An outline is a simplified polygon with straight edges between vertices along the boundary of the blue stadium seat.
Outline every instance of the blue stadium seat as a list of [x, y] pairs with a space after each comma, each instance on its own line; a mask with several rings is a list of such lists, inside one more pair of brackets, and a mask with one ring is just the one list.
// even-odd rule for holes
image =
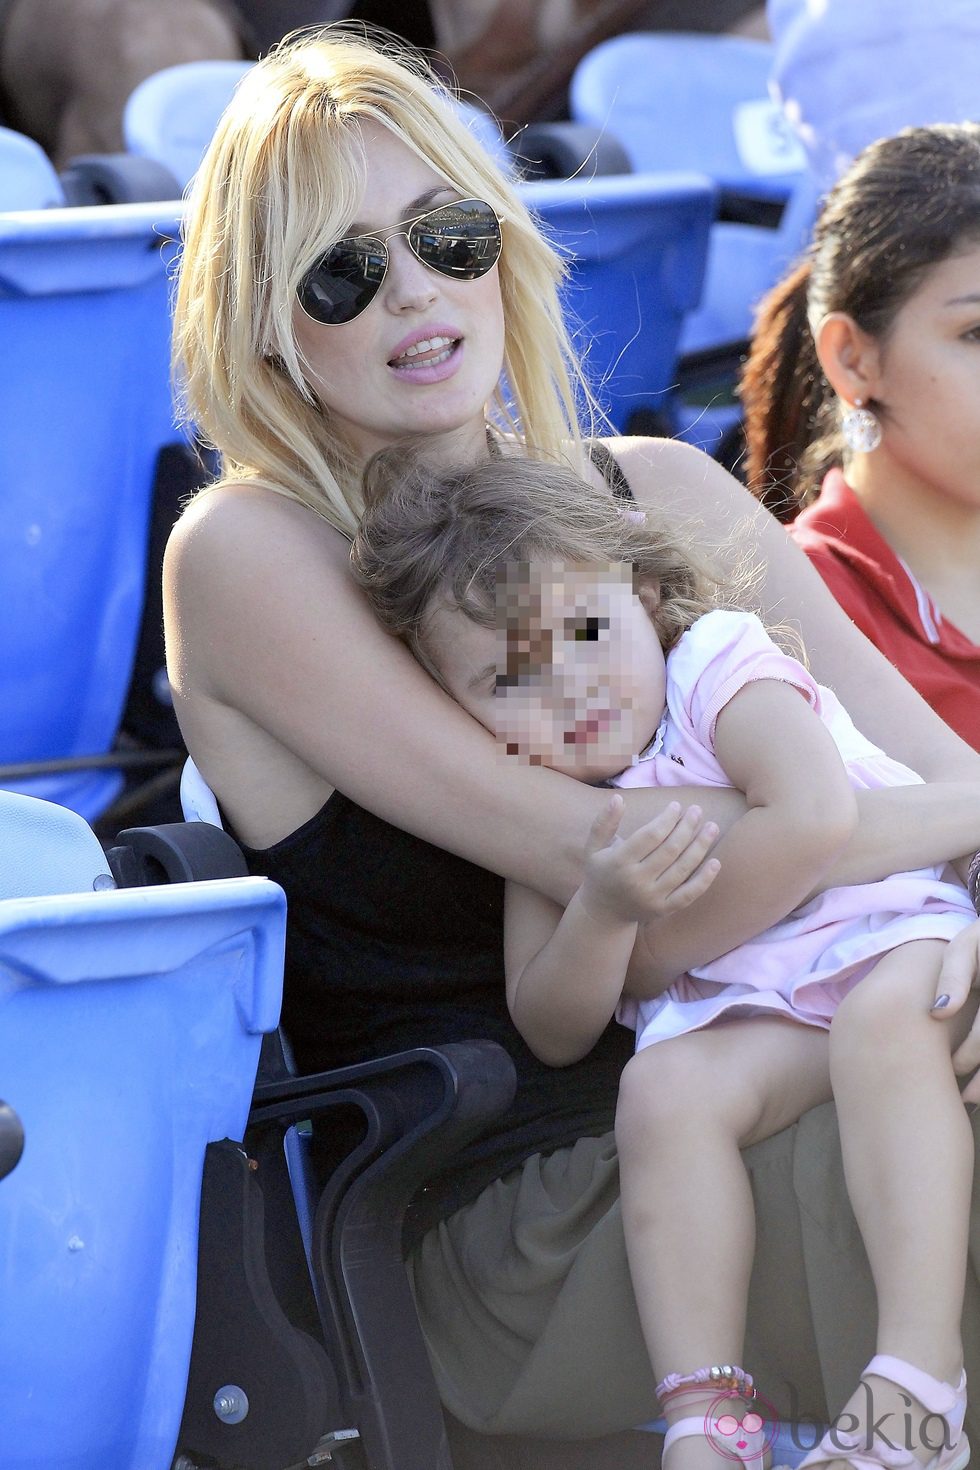
[[[570, 85], [570, 108], [576, 120], [609, 130], [624, 146], [635, 170], [695, 170], [709, 175], [719, 187], [722, 211], [713, 229], [705, 289], [701, 305], [685, 322], [681, 344], [684, 353], [709, 351], [749, 337], [754, 305], [807, 240], [817, 200], [810, 188], [803, 150], [767, 90], [773, 49], [765, 42], [732, 36], [676, 33], [623, 34], [598, 46], [580, 61]], [[766, 206], [777, 209], [777, 227], [750, 222]]]
[[701, 295], [716, 191], [708, 179], [697, 175], [626, 174], [593, 178], [535, 182], [521, 185], [522, 197], [569, 258], [571, 277], [565, 293], [565, 305], [595, 391], [618, 431], [624, 431], [637, 410], [654, 414], [663, 429], [670, 428], [679, 341], [686, 315], [696, 308]]
[[44, 209], [65, 204], [65, 198], [61, 182], [52, 164], [41, 147], [31, 139], [7, 128], [0, 127], [0, 210]]
[[0, 1076], [4, 1100], [24, 1131], [24, 1153], [0, 1181], [0, 1469], [169, 1470], [177, 1442], [194, 1330], [199, 1204], [206, 1147], [212, 1142], [244, 1134], [262, 1035], [277, 1025], [281, 995], [285, 900], [281, 890], [265, 879], [243, 878], [137, 889], [115, 889], [100, 845], [83, 819], [68, 810], [0, 791]]
[[5, 347], [0, 377], [0, 477], [4, 499], [0, 531], [0, 786], [60, 802], [92, 820], [108, 806], [124, 779], [115, 769], [73, 769], [20, 777], [15, 768], [104, 757], [115, 741], [130, 677], [142, 612], [151, 494], [158, 450], [180, 436], [174, 428], [169, 369], [169, 270], [176, 248], [178, 206], [170, 203], [0, 213], [0, 332]]

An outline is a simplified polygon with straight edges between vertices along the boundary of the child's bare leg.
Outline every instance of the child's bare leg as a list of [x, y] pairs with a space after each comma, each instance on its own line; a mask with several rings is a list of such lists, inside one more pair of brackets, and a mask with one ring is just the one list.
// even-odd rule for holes
[[[759, 1017], [728, 1022], [648, 1047], [631, 1059], [621, 1081], [616, 1133], [621, 1165], [621, 1196], [629, 1260], [643, 1330], [657, 1378], [718, 1364], [737, 1364], [752, 1372], [742, 1360], [746, 1305], [755, 1237], [753, 1199], [739, 1149], [789, 1125], [809, 1108], [830, 1098], [827, 1032], [780, 1019]], [[671, 1470], [718, 1469], [718, 1451], [703, 1439], [679, 1439], [670, 1450]], [[703, 1414], [718, 1394], [709, 1391], [701, 1398], [687, 1397], [666, 1406], [667, 1421]]]
[[[830, 1057], [848, 1191], [871, 1263], [879, 1305], [877, 1352], [903, 1359], [942, 1381], [957, 1384], [962, 1366], [960, 1325], [966, 1265], [969, 1206], [973, 1167], [973, 1137], [949, 1058], [951, 1049], [966, 1035], [976, 1002], [945, 1024], [929, 1014], [945, 946], [937, 940], [905, 945], [883, 958], [842, 1003], [831, 1028]], [[870, 1422], [879, 1423], [878, 1433], [908, 1448], [925, 1463], [935, 1454], [941, 1427], [912, 1413], [910, 1436], [903, 1416], [909, 1413], [908, 1398], [881, 1378], [869, 1377], [844, 1408], [856, 1421], [841, 1420], [841, 1426], [864, 1438]], [[921, 1443], [920, 1424], [932, 1445]]]

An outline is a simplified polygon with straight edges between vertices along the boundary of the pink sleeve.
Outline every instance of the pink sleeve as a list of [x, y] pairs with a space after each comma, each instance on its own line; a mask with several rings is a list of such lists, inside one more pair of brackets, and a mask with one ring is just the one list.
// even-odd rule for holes
[[815, 711], [820, 712], [820, 688], [801, 662], [780, 651], [755, 615], [738, 611], [717, 610], [702, 617], [683, 637], [670, 657], [670, 673], [684, 692], [685, 711], [697, 739], [712, 752], [718, 715], [739, 690], [749, 683], [761, 680], [776, 680], [798, 689]]

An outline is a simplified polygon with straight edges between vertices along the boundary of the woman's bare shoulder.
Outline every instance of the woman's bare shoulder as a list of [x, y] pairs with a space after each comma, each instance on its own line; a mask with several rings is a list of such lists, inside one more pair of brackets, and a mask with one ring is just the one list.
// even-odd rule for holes
[[276, 554], [277, 548], [288, 547], [292, 555], [299, 545], [321, 560], [326, 552], [330, 564], [345, 565], [350, 550], [347, 539], [315, 512], [286, 495], [261, 486], [249, 484], [230, 484], [198, 494], [186, 507], [172, 530], [167, 549], [167, 565], [192, 577], [199, 571], [210, 574], [227, 563], [240, 567], [242, 554], [264, 560]]
[[723, 467], [700, 449], [675, 439], [621, 436], [608, 438], [602, 441], [615, 457], [637, 501], [650, 508], [685, 521], [695, 518], [703, 527], [709, 541], [726, 542], [735, 531], [751, 530], [756, 536], [767, 529], [772, 518], [746, 489]]

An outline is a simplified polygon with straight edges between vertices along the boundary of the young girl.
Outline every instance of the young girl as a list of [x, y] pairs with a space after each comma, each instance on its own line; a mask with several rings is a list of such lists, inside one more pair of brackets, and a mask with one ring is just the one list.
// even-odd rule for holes
[[[767, 1430], [760, 1417], [748, 1418], [754, 1385], [740, 1362], [754, 1238], [753, 1206], [739, 1152], [833, 1095], [838, 1104], [848, 1184], [880, 1298], [878, 1348], [851, 1403], [806, 1464], [914, 1465], [957, 1470], [967, 1463], [961, 1318], [973, 1141], [950, 1061], [951, 1031], [936, 1024], [951, 1002], [935, 992], [944, 945], [976, 918], [968, 893], [939, 868], [900, 873], [876, 883], [828, 888], [812, 897], [856, 825], [855, 790], [915, 784], [919, 778], [862, 738], [833, 694], [776, 645], [753, 614], [719, 606], [718, 589], [678, 542], [652, 528], [643, 512], [614, 510], [607, 495], [552, 464], [500, 459], [455, 471], [428, 469], [389, 450], [371, 464], [352, 564], [378, 615], [457, 701], [494, 733], [508, 755], [603, 785], [736, 786], [748, 798], [752, 850], [780, 852], [788, 918], [755, 936], [740, 911], [716, 903], [727, 876], [709, 863], [716, 904], [704, 945], [716, 958], [684, 973], [656, 920], [686, 905], [692, 925], [702, 924], [687, 867], [649, 825], [620, 840], [621, 797], [613, 795], [588, 836], [583, 882], [565, 908], [513, 882], [505, 890], [506, 995], [514, 1023], [534, 1053], [555, 1067], [575, 1063], [591, 1050], [616, 1012], [637, 1029], [637, 1054], [623, 1073], [616, 1129], [628, 1252], [640, 1313], [669, 1428], [664, 1448], [671, 1470], [717, 1465], [717, 1452], [761, 1468]], [[659, 996], [638, 1003], [629, 998], [629, 965], [641, 922], [663, 984]]]
[[827, 197], [806, 256], [762, 303], [741, 389], [746, 411], [749, 486], [791, 525], [791, 532], [852, 620], [963, 738], [980, 750], [980, 444], [976, 407], [980, 383], [980, 125], [968, 124], [911, 128], [867, 147]]

